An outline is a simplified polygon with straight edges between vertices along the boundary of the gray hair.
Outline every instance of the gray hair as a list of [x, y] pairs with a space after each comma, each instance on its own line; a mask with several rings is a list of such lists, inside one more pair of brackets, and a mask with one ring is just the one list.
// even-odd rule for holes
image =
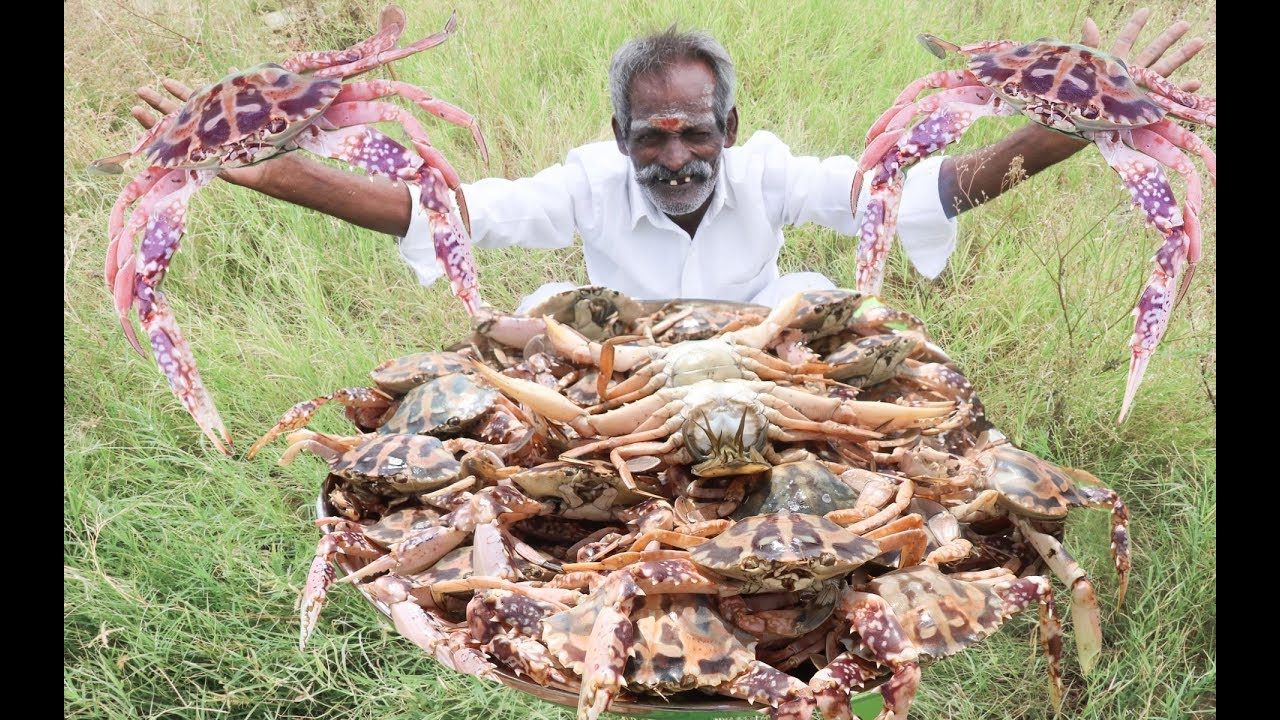
[[633, 79], [638, 75], [669, 67], [682, 60], [697, 59], [707, 62], [712, 70], [716, 85], [713, 100], [713, 113], [719, 130], [725, 132], [729, 110], [734, 106], [735, 96], [736, 72], [728, 53], [721, 44], [707, 33], [699, 31], [677, 31], [674, 24], [665, 31], [628, 41], [613, 56], [609, 71], [610, 93], [616, 116], [624, 133], [629, 132], [631, 121], [631, 105], [628, 93]]

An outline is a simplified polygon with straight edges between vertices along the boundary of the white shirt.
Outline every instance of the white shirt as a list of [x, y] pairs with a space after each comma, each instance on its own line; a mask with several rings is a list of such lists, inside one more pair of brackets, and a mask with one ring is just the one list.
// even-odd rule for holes
[[[777, 257], [784, 240], [782, 227], [813, 222], [853, 237], [868, 197], [865, 181], [856, 217], [850, 212], [849, 197], [857, 161], [846, 154], [825, 159], [795, 155], [772, 133], [758, 130], [742, 145], [723, 150], [722, 167], [708, 208], [692, 239], [645, 197], [633, 174], [631, 162], [612, 141], [592, 143], [570, 151], [565, 160], [530, 177], [513, 180], [491, 177], [463, 187], [471, 218], [473, 247], [484, 249], [517, 245], [529, 248], [560, 248], [572, 245], [576, 233], [581, 236], [589, 281], [617, 289], [636, 299], [691, 297], [749, 302], [778, 277]], [[935, 156], [918, 163], [906, 178], [897, 231], [910, 260], [919, 272], [933, 279], [941, 272], [955, 246], [956, 220], [946, 216], [939, 195], [937, 178], [942, 156]], [[423, 285], [430, 285], [443, 274], [436, 259], [425, 213], [415, 212], [399, 251]], [[414, 209], [418, 207], [418, 187], [409, 185]], [[856, 237], [847, 248], [851, 255], [857, 252]]]

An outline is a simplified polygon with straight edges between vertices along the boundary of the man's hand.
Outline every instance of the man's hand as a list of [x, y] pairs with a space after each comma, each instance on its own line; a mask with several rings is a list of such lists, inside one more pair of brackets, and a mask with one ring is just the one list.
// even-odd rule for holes
[[[952, 216], [992, 199], [1019, 182], [1069, 157], [1090, 144], [1088, 141], [1053, 131], [1033, 122], [991, 146], [960, 156], [945, 160], [940, 170], [939, 193], [945, 211]], [[1190, 28], [1189, 23], [1180, 20], [1174, 23], [1133, 58], [1131, 64], [1146, 67], [1166, 77], [1199, 53], [1206, 45], [1204, 38], [1194, 37], [1165, 58], [1165, 54]], [[1149, 9], [1143, 8], [1136, 11], [1120, 30], [1108, 53], [1129, 61], [1128, 55], [1149, 18]], [[1103, 41], [1093, 18], [1085, 18], [1082, 43], [1100, 49]], [[1201, 86], [1197, 80], [1186, 80], [1178, 86], [1185, 91], [1193, 92]], [[1010, 173], [1010, 166], [1021, 157], [1021, 171], [1017, 174]]]
[[[162, 81], [163, 86], [178, 102], [163, 96], [151, 88], [143, 87], [136, 91], [137, 96], [152, 108], [159, 112], [161, 117], [178, 111], [192, 93], [191, 89], [181, 82], [167, 78]], [[265, 163], [246, 167], [224, 170], [218, 176], [234, 184], [260, 190], [265, 181]], [[144, 128], [151, 129], [160, 119], [144, 106], [136, 105], [130, 110], [133, 116]]]
[[[1130, 60], [1127, 56], [1150, 15], [1148, 8], [1141, 8], [1134, 13], [1122, 29], [1108, 52], [1112, 55], [1125, 59], [1130, 64], [1148, 68], [1165, 78], [1195, 56], [1206, 46], [1206, 41], [1199, 37], [1193, 38], [1167, 58], [1160, 60], [1164, 53], [1190, 29], [1190, 24], [1182, 20], [1175, 22], [1135, 57]], [[1093, 19], [1088, 17], [1084, 21], [1082, 43], [1090, 47], [1101, 48], [1102, 42], [1101, 36]], [[1188, 92], [1195, 92], [1202, 84], [1196, 80], [1187, 80], [1178, 84], [1179, 88]]]

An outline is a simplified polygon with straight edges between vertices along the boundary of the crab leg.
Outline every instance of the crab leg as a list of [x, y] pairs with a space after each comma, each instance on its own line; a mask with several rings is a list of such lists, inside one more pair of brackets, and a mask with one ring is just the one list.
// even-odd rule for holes
[[1006, 588], [1001, 589], [997, 586], [996, 591], [1004, 602], [1004, 614], [1006, 618], [1014, 615], [1038, 600], [1040, 604], [1040, 641], [1049, 661], [1050, 689], [1051, 700], [1056, 710], [1061, 710], [1063, 690], [1059, 667], [1061, 654], [1061, 624], [1057, 617], [1053, 592], [1048, 579], [1040, 576], [1031, 576], [1014, 581]]
[[1173, 304], [1179, 274], [1186, 265], [1191, 246], [1182, 215], [1160, 162], [1143, 153], [1125, 146], [1117, 133], [1100, 132], [1087, 134], [1094, 140], [1113, 169], [1120, 175], [1125, 186], [1150, 223], [1154, 225], [1166, 239], [1155, 255], [1156, 264], [1134, 312], [1137, 318], [1135, 329], [1130, 341], [1131, 364], [1123, 402], [1117, 423], [1124, 421], [1148, 363], [1167, 327]]
[[306, 580], [300, 604], [300, 635], [299, 650], [303, 650], [314, 629], [329, 589], [336, 576], [332, 562], [339, 553], [366, 558], [376, 558], [384, 554], [382, 550], [371, 543], [364, 535], [364, 528], [355, 523], [335, 518], [324, 518], [323, 521], [336, 521], [340, 528], [326, 533], [318, 543]]
[[375, 599], [389, 606], [395, 627], [400, 633], [431, 654], [441, 663], [452, 670], [498, 681], [496, 669], [473, 644], [465, 630], [446, 632], [442, 630], [443, 621], [424, 610], [414, 601], [411, 585], [401, 577], [386, 576], [369, 585], [369, 590]]
[[252, 446], [247, 454], [247, 459], [253, 459], [259, 450], [283, 432], [290, 432], [305, 427], [319, 408], [332, 400], [337, 400], [347, 407], [368, 408], [387, 408], [393, 400], [390, 396], [375, 388], [361, 387], [353, 387], [341, 389], [329, 394], [298, 403], [283, 414], [280, 420]]
[[201, 380], [189, 345], [182, 336], [163, 293], [159, 289], [173, 255], [177, 250], [185, 227], [186, 210], [191, 195], [214, 178], [217, 171], [182, 171], [184, 184], [155, 203], [135, 260], [136, 268], [134, 300], [139, 319], [150, 340], [156, 360], [169, 382], [170, 388], [217, 448], [225, 454], [231, 455], [232, 442]]
[[1131, 78], [1138, 84], [1151, 90], [1150, 99], [1172, 114], [1212, 127], [1216, 127], [1216, 98], [1201, 96], [1184, 91], [1162, 76], [1148, 68], [1140, 67], [1133, 67], [1128, 69]]
[[1076, 561], [1055, 537], [1036, 531], [1025, 519], [1011, 514], [1010, 519], [1027, 541], [1033, 546], [1056, 576], [1071, 588], [1072, 598], [1071, 609], [1081, 673], [1085, 675], [1089, 674], [1101, 652], [1102, 639], [1099, 604], [1092, 583]]
[[[893, 669], [893, 677], [879, 688], [884, 700], [884, 708], [875, 720], [882, 720], [906, 718], [919, 682], [920, 674], [917, 649], [911, 642], [886, 601], [877, 595], [848, 589], [843, 593], [836, 611], [837, 616], [848, 620], [860, 637], [859, 641], [877, 661]], [[851, 653], [843, 653], [813, 677], [810, 686], [826, 718], [853, 718], [849, 706], [851, 690], [867, 681], [866, 666]]]
[[1166, 119], [1148, 126], [1132, 131], [1128, 143], [1132, 147], [1153, 157], [1182, 175], [1186, 184], [1183, 206], [1183, 221], [1190, 243], [1188, 251], [1188, 263], [1174, 304], [1175, 308], [1185, 295], [1201, 256], [1201, 228], [1198, 218], [1201, 205], [1201, 185], [1199, 175], [1186, 156], [1167, 144], [1193, 151], [1202, 158], [1206, 165], [1211, 180], [1216, 186], [1216, 155], [1199, 137]]
[[[321, 155], [343, 160], [368, 172], [419, 182], [421, 186], [420, 200], [429, 218], [437, 259], [449, 280], [454, 293], [463, 303], [469, 315], [474, 316], [480, 311], [480, 301], [474, 263], [467, 232], [454, 210], [448, 184], [439, 170], [413, 155], [403, 146], [376, 130], [363, 126], [353, 126], [325, 132], [319, 131], [304, 133], [295, 140], [299, 146]], [[461, 201], [462, 196], [459, 192], [456, 197]]]
[[[371, 80], [344, 85], [334, 100], [335, 103], [346, 103], [350, 101], [368, 101], [383, 97], [395, 95], [403, 97], [413, 102], [423, 110], [454, 124], [469, 130], [487, 165], [489, 158], [487, 145], [475, 118], [464, 110], [448, 102], [435, 98], [420, 88], [403, 82], [383, 80]], [[445, 175], [450, 181], [450, 187], [456, 189], [458, 181], [457, 175], [451, 171]]]
[[920, 78], [908, 85], [893, 102], [889, 108], [872, 124], [865, 136], [865, 142], [869, 144], [882, 133], [899, 111], [915, 102], [917, 97], [927, 89], [954, 88], [969, 85], [977, 84], [977, 79], [966, 70], [950, 70], [931, 73]]
[[[963, 102], [948, 103], [904, 133], [885, 153], [879, 154], [879, 141], [895, 136], [885, 133], [865, 152], [858, 166], [873, 168], [868, 203], [863, 213], [858, 254], [857, 289], [865, 293], [878, 294], [883, 281], [884, 266], [892, 237], [897, 225], [897, 214], [903, 186], [903, 171], [919, 160], [958, 140], [975, 120], [982, 116], [1012, 114], [1007, 105], [988, 90], [989, 100], [981, 105]], [[851, 202], [856, 205], [858, 196], [851, 196]]]
[[715, 688], [716, 692], [747, 700], [751, 703], [760, 702], [770, 707], [760, 710], [772, 720], [809, 720], [815, 706], [814, 697], [805, 683], [756, 659], [745, 672], [732, 680]]

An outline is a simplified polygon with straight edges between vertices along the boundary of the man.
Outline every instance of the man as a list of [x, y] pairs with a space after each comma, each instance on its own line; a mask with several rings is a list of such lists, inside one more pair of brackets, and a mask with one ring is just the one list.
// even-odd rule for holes
[[[796, 157], [775, 135], [761, 130], [737, 148], [738, 114], [734, 100], [735, 72], [726, 50], [707, 34], [669, 31], [626, 43], [614, 56], [609, 72], [615, 143], [594, 143], [570, 151], [565, 162], [518, 181], [492, 177], [462, 187], [470, 212], [474, 247], [566, 247], [581, 235], [589, 279], [639, 298], [696, 297], [772, 304], [798, 290], [834, 287], [819, 273], [777, 274], [783, 226], [815, 222], [853, 236], [859, 223], [848, 204], [857, 159]], [[955, 244], [955, 215], [1003, 193], [1010, 165], [1019, 157], [1026, 177], [1072, 155], [1087, 143], [1030, 123], [992, 146], [959, 157], [935, 156], [916, 165], [906, 179], [898, 227], [906, 251], [916, 268], [931, 278], [941, 272]], [[417, 189], [381, 181], [371, 184], [363, 177], [293, 154], [260, 165], [222, 173], [227, 180], [368, 228], [401, 237], [401, 254], [426, 286], [441, 276], [424, 216], [414, 213]], [[1166, 58], [1159, 59], [1190, 27], [1180, 20], [1131, 60], [1166, 76], [1200, 51], [1206, 43], [1197, 37]], [[1109, 52], [1126, 57], [1150, 14], [1143, 8], [1133, 14]], [[143, 87], [138, 96], [163, 113], [174, 112], [178, 105]], [[549, 282], [520, 304], [522, 310], [571, 284]], [[1096, 25], [1086, 18], [1083, 41], [1094, 48], [1102, 43]], [[151, 113], [139, 106], [132, 113], [146, 127], [155, 123]], [[164, 87], [183, 100], [191, 91], [174, 81]], [[1188, 80], [1180, 87], [1193, 92], [1200, 83]]]

